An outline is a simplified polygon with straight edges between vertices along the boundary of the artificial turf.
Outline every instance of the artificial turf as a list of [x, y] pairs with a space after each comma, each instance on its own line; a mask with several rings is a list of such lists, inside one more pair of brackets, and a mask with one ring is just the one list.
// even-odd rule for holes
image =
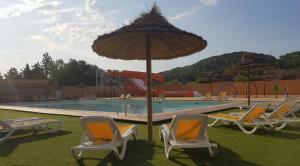
[[176, 150], [172, 151], [169, 160], [165, 158], [164, 147], [158, 136], [159, 125], [154, 125], [154, 145], [147, 145], [146, 125], [137, 123], [139, 132], [137, 143], [131, 139], [128, 144], [125, 159], [121, 161], [117, 160], [112, 152], [91, 152], [85, 153], [85, 158], [77, 162], [70, 154], [70, 148], [75, 145], [79, 144], [82, 132], [79, 125], [79, 118], [75, 117], [27, 113], [8, 110], [0, 110], [0, 115], [1, 119], [36, 116], [64, 120], [64, 127], [57, 133], [53, 134], [40, 132], [34, 135], [30, 132], [26, 132], [18, 133], [17, 137], [0, 144], [0, 166], [50, 166], [95, 165], [113, 165], [132, 166], [136, 165], [141, 166], [161, 165], [159, 166], [176, 165], [181, 165], [185, 166], [196, 165], [216, 165], [229, 166], [236, 165], [240, 166], [245, 165], [287, 166], [300, 166], [300, 125], [289, 127], [281, 131], [269, 131], [262, 129], [258, 130], [254, 135], [248, 135], [244, 134], [235, 127], [220, 125], [216, 127], [212, 127], [208, 129], [208, 134], [211, 140], [219, 145], [219, 152], [217, 156], [213, 158], [209, 157], [207, 149], [198, 149]]

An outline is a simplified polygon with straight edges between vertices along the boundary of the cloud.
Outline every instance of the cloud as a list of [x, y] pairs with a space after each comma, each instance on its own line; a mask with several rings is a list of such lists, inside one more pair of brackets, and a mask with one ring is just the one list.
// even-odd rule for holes
[[70, 44], [83, 45], [90, 47], [93, 40], [100, 34], [106, 33], [111, 31], [117, 28], [118, 26], [117, 24], [107, 19], [106, 14], [114, 14], [117, 10], [107, 10], [103, 4], [99, 4], [94, 0], [86, 0], [84, 4], [80, 7], [76, 7], [68, 8], [53, 10], [41, 10], [38, 12], [48, 17], [48, 22], [52, 25], [43, 28], [42, 32], [46, 34], [57, 38], [62, 41], [65, 41], [66, 44]]
[[110, 32], [121, 26], [122, 23], [117, 23], [113, 21], [112, 16], [119, 11], [108, 7], [99, 0], [83, 0], [76, 3], [72, 3], [68, 0], [18, 0], [7, 2], [3, 8], [0, 7], [0, 19], [11, 19], [9, 18], [19, 19], [26, 22], [26, 26], [34, 28], [27, 28], [29, 33], [26, 34], [29, 40], [47, 50], [63, 50], [72, 53], [77, 52], [79, 50], [87, 54], [91, 54], [91, 45], [98, 35]]
[[69, 47], [67, 47], [67, 45], [60, 44], [56, 42], [52, 41], [47, 37], [42, 35], [30, 35], [30, 37], [31, 39], [44, 44], [47, 46], [47, 49], [52, 50], [62, 50], [69, 49]]
[[31, 12], [38, 9], [45, 8], [50, 8], [57, 7], [60, 3], [59, 1], [47, 0], [20, 0], [19, 3], [14, 3], [2, 8], [0, 8], [0, 19], [10, 19], [8, 18], [18, 17], [26, 13]]
[[178, 14], [172, 17], [169, 17], [169, 18], [171, 21], [175, 20], [179, 20], [183, 18], [193, 14], [199, 11], [200, 7], [196, 6], [194, 6], [191, 10], [181, 13]]
[[200, 0], [203, 5], [208, 6], [214, 6], [218, 4], [219, 2], [219, 0]]

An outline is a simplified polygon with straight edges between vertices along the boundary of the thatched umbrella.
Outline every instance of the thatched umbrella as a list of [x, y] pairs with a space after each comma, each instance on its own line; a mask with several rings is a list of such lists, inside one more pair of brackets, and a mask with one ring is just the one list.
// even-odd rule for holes
[[266, 68], [272, 67], [271, 66], [264, 57], [260, 58], [255, 57], [252, 53], [245, 52], [242, 56], [241, 64], [238, 65], [234, 70], [235, 70], [239, 72], [243, 71], [247, 71], [247, 79], [248, 83], [247, 90], [247, 94], [248, 106], [252, 105], [251, 104], [251, 87], [250, 89], [251, 83], [251, 77], [250, 79], [251, 72], [254, 68], [255, 70], [259, 69]]
[[207, 46], [207, 42], [197, 35], [181, 30], [169, 23], [167, 19], [161, 15], [159, 8], [154, 4], [151, 10], [143, 13], [130, 24], [122, 27], [113, 32], [99, 36], [94, 42], [92, 46], [93, 51], [102, 56], [103, 56], [115, 59], [134, 60], [146, 60], [147, 80], [147, 111], [148, 133], [148, 142], [152, 144], [152, 108], [151, 73], [151, 59], [160, 60], [170, 59], [189, 55], [202, 50]]

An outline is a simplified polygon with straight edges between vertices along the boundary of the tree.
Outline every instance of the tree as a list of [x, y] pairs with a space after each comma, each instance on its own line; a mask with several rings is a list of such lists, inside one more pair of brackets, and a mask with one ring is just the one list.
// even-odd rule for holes
[[53, 70], [52, 71], [52, 79], [50, 80], [52, 84], [53, 83], [57, 85], [59, 85], [59, 80], [58, 80], [62, 74], [63, 70], [64, 70], [65, 64], [63, 60], [61, 59], [59, 59], [55, 61], [55, 66]]
[[16, 68], [13, 67], [9, 69], [5, 75], [5, 78], [8, 79], [12, 79], [13, 80], [18, 79], [22, 79], [22, 76], [21, 75]]
[[273, 86], [273, 90], [275, 93], [276, 98], [278, 98], [278, 93], [280, 89], [280, 86], [277, 84]]
[[290, 69], [298, 68], [300, 64], [300, 51], [296, 51], [298, 52], [294, 52], [288, 53], [284, 55], [280, 56], [279, 60], [278, 60], [279, 62], [277, 63], [279, 67], [284, 68], [292, 68]]
[[38, 61], [37, 63], [32, 66], [32, 79], [47, 79], [47, 78], [44, 73], [44, 71], [40, 64], [39, 63]]
[[43, 58], [41, 64], [42, 70], [43, 68], [44, 76], [48, 79], [53, 79], [54, 73], [56, 69], [55, 61], [54, 61], [50, 55], [47, 52], [43, 54]]
[[22, 75], [23, 79], [33, 79], [33, 75], [29, 65], [28, 62], [25, 67], [22, 71]]
[[[77, 61], [73, 59], [71, 59], [68, 63], [64, 64], [62, 68], [58, 67], [57, 74], [55, 75], [55, 79], [59, 85], [70, 86], [79, 85], [77, 84], [82, 83], [86, 85], [95, 85], [96, 80], [95, 76], [96, 74], [96, 70], [99, 68], [96, 66], [88, 64], [84, 61]], [[60, 65], [57, 66], [61, 66], [61, 63]]]

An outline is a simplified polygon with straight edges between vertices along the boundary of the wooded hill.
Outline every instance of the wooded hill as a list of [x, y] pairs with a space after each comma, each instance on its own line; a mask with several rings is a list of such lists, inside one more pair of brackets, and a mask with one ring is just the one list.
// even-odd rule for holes
[[274, 57], [274, 56], [263, 54], [244, 52], [238, 52], [228, 53], [220, 55], [210, 57], [199, 61], [191, 65], [186, 66], [182, 67], [178, 67], [167, 71], [162, 72], [164, 75], [167, 81], [174, 82], [183, 82], [181, 83], [190, 82], [202, 82], [209, 79], [214, 79], [220, 81], [230, 81], [235, 80], [239, 78], [239, 76], [229, 72], [227, 72], [235, 68], [242, 63], [242, 55], [246, 53], [253, 55], [255, 57], [254, 59], [258, 61], [262, 59], [270, 65], [267, 69], [260, 69], [255, 73], [254, 80], [271, 79], [295, 79], [300, 78], [300, 51], [294, 52], [288, 53], [277, 58]]

